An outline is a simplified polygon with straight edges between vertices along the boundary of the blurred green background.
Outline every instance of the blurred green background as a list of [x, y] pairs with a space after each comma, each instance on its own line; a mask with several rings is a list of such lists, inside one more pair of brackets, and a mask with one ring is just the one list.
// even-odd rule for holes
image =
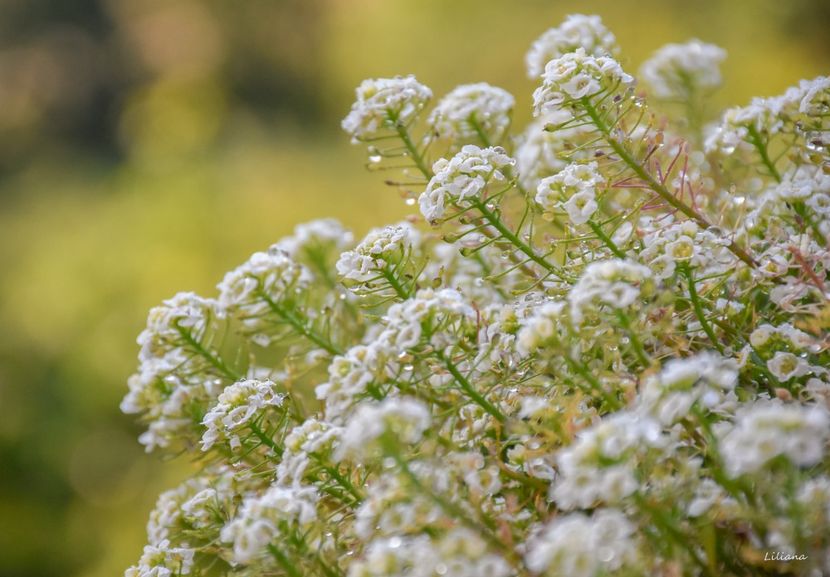
[[650, 0], [594, 2], [508, 0], [0, 0], [0, 577], [113, 576], [137, 559], [143, 544], [145, 519], [159, 491], [176, 483], [187, 463], [173, 465], [143, 454], [136, 440], [139, 429], [117, 409], [137, 352], [134, 341], [150, 307], [181, 289], [211, 292], [224, 271], [288, 233], [297, 222], [323, 216], [336, 216], [360, 233], [406, 214], [396, 194], [363, 168], [363, 154], [339, 130], [339, 121], [351, 104], [353, 88], [363, 77], [413, 73], [440, 95], [458, 83], [485, 80], [517, 94], [519, 126], [529, 118], [531, 83], [524, 78], [523, 56], [531, 41], [570, 12], [599, 13], [623, 46], [623, 63], [632, 72], [660, 44], [696, 37], [722, 45], [729, 53], [719, 105], [744, 103], [750, 96], [776, 94], [797, 80], [830, 72], [830, 4], [825, 0]]

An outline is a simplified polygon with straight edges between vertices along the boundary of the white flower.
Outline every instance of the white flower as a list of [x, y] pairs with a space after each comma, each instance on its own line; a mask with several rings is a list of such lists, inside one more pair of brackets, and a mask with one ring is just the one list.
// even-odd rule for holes
[[736, 386], [738, 373], [736, 363], [713, 353], [705, 352], [692, 357], [672, 360], [667, 363], [659, 374], [645, 379], [640, 396], [641, 405], [665, 425], [671, 425], [686, 417], [695, 403], [699, 403], [708, 410], [716, 410], [735, 396], [730, 394]]
[[364, 80], [356, 90], [356, 99], [349, 113], [342, 122], [342, 128], [356, 140], [368, 140], [390, 131], [394, 132], [397, 126], [408, 126], [418, 115], [432, 97], [431, 90], [417, 81], [413, 75], [403, 77], [371, 79]]
[[667, 100], [687, 100], [693, 95], [707, 92], [720, 86], [722, 81], [719, 64], [726, 58], [726, 51], [714, 45], [695, 40], [682, 44], [667, 44], [654, 53], [641, 67], [640, 76], [650, 88], [651, 94], [657, 98]]
[[342, 225], [338, 220], [331, 218], [324, 218], [297, 225], [292, 236], [285, 237], [271, 247], [271, 251], [282, 251], [292, 259], [297, 260], [316, 255], [322, 251], [330, 251], [338, 253], [353, 243], [353, 234]]
[[629, 261], [614, 259], [603, 261], [596, 261], [587, 266], [578, 282], [573, 286], [568, 295], [571, 308], [571, 316], [574, 324], [581, 324], [587, 311], [596, 309], [596, 304], [616, 309], [624, 309], [634, 305], [641, 296], [643, 285], [652, 278], [652, 273], [649, 268]]
[[572, 163], [556, 174], [541, 180], [538, 185], [535, 200], [546, 213], [551, 213], [557, 208], [566, 210], [572, 223], [576, 225], [585, 224], [598, 208], [596, 200], [597, 187], [604, 182], [604, 178], [598, 171], [598, 167], [596, 161], [585, 164]]
[[771, 373], [781, 382], [784, 383], [796, 377], [803, 376], [811, 372], [810, 365], [803, 359], [791, 353], [787, 352], [778, 351], [774, 355], [766, 364]]
[[609, 90], [614, 90], [621, 86], [628, 86], [634, 83], [634, 78], [625, 73], [617, 61], [610, 57], [604, 56], [588, 56], [582, 48], [549, 61], [541, 78], [543, 83], [534, 92], [534, 112], [536, 116], [554, 111], [565, 103], [585, 97], [590, 97]]
[[124, 577], [172, 577], [191, 574], [195, 550], [181, 547], [171, 547], [170, 540], [165, 540], [159, 543], [145, 546], [138, 565], [131, 567], [125, 571]]
[[524, 322], [518, 334], [517, 341], [517, 347], [520, 352], [525, 355], [533, 353], [547, 342], [554, 340], [559, 333], [559, 325], [568, 322], [567, 315], [567, 301], [553, 301], [544, 304], [537, 308], [533, 316]]
[[720, 446], [727, 473], [732, 477], [757, 471], [774, 458], [784, 456], [795, 465], [805, 467], [820, 462], [824, 454], [824, 447], [830, 433], [830, 417], [825, 409], [814, 406], [788, 405], [760, 401], [738, 412], [734, 427], [721, 435]]
[[420, 233], [409, 223], [404, 222], [397, 224], [371, 230], [355, 249], [342, 253], [336, 265], [338, 274], [345, 279], [361, 282], [371, 281], [382, 277], [385, 272], [391, 274], [394, 268], [407, 260], [414, 249], [421, 245]]
[[247, 379], [238, 382], [228, 387], [219, 395], [218, 402], [204, 417], [203, 423], [207, 429], [202, 438], [202, 451], [208, 451], [219, 439], [226, 439], [231, 449], [235, 451], [242, 447], [240, 432], [253, 420], [261, 418], [268, 409], [281, 407], [285, 396], [277, 392], [275, 383], [268, 381], [260, 381], [252, 379]]
[[340, 460], [348, 456], [360, 456], [370, 454], [375, 441], [385, 434], [390, 434], [396, 438], [398, 442], [408, 445], [417, 444], [431, 424], [431, 416], [428, 407], [420, 401], [410, 398], [388, 398], [378, 403], [365, 403], [359, 406], [345, 427], [341, 444], [338, 448], [335, 458]]
[[222, 529], [221, 540], [233, 544], [233, 560], [240, 564], [249, 564], [259, 557], [268, 554], [267, 547], [271, 544], [277, 547], [282, 547], [279, 538], [282, 534], [284, 524], [304, 528], [308, 527], [317, 518], [316, 505], [319, 495], [314, 487], [285, 487], [276, 485], [269, 488], [261, 495], [252, 495], [244, 501], [235, 519]]
[[433, 166], [434, 175], [419, 198], [421, 212], [428, 222], [435, 223], [443, 217], [448, 204], [459, 203], [466, 199], [482, 200], [482, 194], [489, 183], [494, 180], [501, 182], [506, 180], [505, 172], [516, 162], [499, 147], [481, 148], [474, 145], [466, 145], [451, 159], [440, 159]]
[[270, 339], [269, 333], [274, 330], [274, 324], [270, 319], [275, 313], [274, 308], [279, 307], [284, 300], [292, 301], [309, 286], [312, 277], [307, 268], [297, 263], [281, 250], [273, 247], [267, 252], [255, 252], [249, 260], [227, 274], [217, 287], [220, 293], [219, 302], [230, 313], [237, 317], [246, 331], [259, 337], [258, 344], [267, 345]]
[[440, 138], [452, 140], [456, 144], [479, 142], [486, 145], [498, 143], [505, 134], [510, 124], [512, 111], [516, 101], [511, 94], [500, 88], [494, 87], [486, 83], [478, 83], [458, 86], [441, 100], [428, 118], [428, 122], [434, 131]]
[[542, 530], [528, 545], [525, 561], [529, 569], [535, 573], [546, 576], [591, 577], [611, 574], [636, 558], [635, 527], [620, 511], [613, 509], [600, 509], [591, 517], [578, 513], [557, 517]]
[[561, 509], [588, 508], [600, 501], [611, 504], [619, 503], [640, 488], [635, 476], [638, 455], [644, 451], [664, 444], [659, 425], [655, 420], [637, 413], [620, 412], [606, 417], [593, 426], [580, 432], [577, 438], [571, 445], [560, 450], [557, 456], [559, 476], [551, 489], [551, 498]]
[[528, 77], [534, 80], [540, 76], [548, 62], [567, 53], [582, 49], [590, 55], [599, 56], [617, 52], [618, 48], [615, 37], [603, 24], [600, 17], [595, 15], [589, 16], [577, 14], [567, 16], [559, 27], [551, 28], [541, 35], [532, 45], [525, 58]]

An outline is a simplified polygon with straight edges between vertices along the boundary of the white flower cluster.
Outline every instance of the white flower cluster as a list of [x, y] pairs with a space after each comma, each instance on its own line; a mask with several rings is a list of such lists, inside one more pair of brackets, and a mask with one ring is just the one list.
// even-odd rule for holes
[[693, 40], [683, 44], [667, 44], [654, 53], [641, 67], [639, 76], [647, 85], [651, 94], [657, 99], [685, 101], [697, 93], [704, 93], [719, 87], [722, 81], [719, 64], [726, 58], [726, 52], [720, 47], [697, 40]]
[[643, 288], [654, 275], [649, 268], [632, 262], [621, 260], [608, 260], [591, 263], [585, 270], [582, 276], [569, 293], [572, 320], [576, 324], [582, 323], [588, 313], [603, 307], [611, 308], [620, 311], [636, 304], [638, 300], [644, 297]]
[[748, 106], [732, 108], [724, 112], [720, 124], [711, 132], [706, 142], [706, 151], [730, 158], [736, 151], [755, 152], [761, 162], [770, 162], [767, 151], [771, 138], [781, 135], [786, 139], [791, 133], [799, 137], [794, 140], [790, 138], [789, 146], [794, 146], [797, 153], [809, 158], [813, 152], [826, 150], [827, 141], [825, 133], [828, 127], [826, 118], [830, 109], [830, 82], [826, 76], [810, 80], [804, 80], [778, 97], [753, 98]]
[[[215, 300], [183, 292], [152, 311], [140, 340], [139, 366], [122, 406], [148, 427], [140, 442], [173, 453], [191, 453], [197, 458], [197, 475], [160, 497], [147, 525], [149, 545], [127, 577], [202, 577], [221, 574], [345, 577], [460, 577], [660, 575], [679, 577], [770, 574], [781, 568], [764, 559], [764, 551], [798, 552], [806, 557], [785, 568], [810, 577], [829, 574], [830, 496], [830, 349], [827, 337], [830, 276], [830, 179], [826, 171], [830, 80], [816, 79], [727, 115], [707, 155], [693, 149], [701, 139], [692, 122], [667, 119], [672, 131], [658, 129], [645, 99], [629, 97], [632, 80], [610, 56], [615, 40], [596, 17], [573, 16], [537, 41], [528, 62], [540, 75], [535, 105], [539, 116], [521, 139], [509, 134], [513, 97], [484, 83], [453, 90], [426, 120], [418, 118], [431, 93], [411, 77], [364, 82], [344, 127], [381, 159], [403, 159], [398, 168], [384, 164], [372, 168], [401, 171], [408, 205], [420, 191], [420, 210], [435, 232], [422, 233], [417, 218], [371, 231], [354, 247], [351, 234], [334, 220], [314, 221], [227, 274]], [[719, 50], [697, 42], [665, 48], [643, 69], [656, 96], [679, 95], [685, 74], [701, 96], [718, 81]]]
[[822, 460], [830, 433], [830, 415], [827, 410], [816, 407], [789, 406], [762, 401], [739, 410], [734, 427], [721, 435], [720, 446], [727, 473], [732, 476], [755, 472], [778, 457], [783, 457], [799, 467], [813, 466]]
[[350, 420], [344, 432], [342, 441], [335, 456], [338, 460], [352, 456], [367, 455], [374, 447], [374, 443], [385, 435], [392, 435], [396, 442], [412, 445], [420, 441], [425, 431], [429, 428], [431, 421], [429, 409], [422, 403], [414, 399], [404, 398], [389, 398], [376, 405], [366, 404], [360, 406]]
[[342, 278], [363, 283], [381, 278], [386, 274], [391, 274], [395, 268], [405, 263], [411, 254], [420, 244], [420, 233], [409, 223], [405, 222], [372, 230], [367, 235], [353, 250], [343, 252], [336, 264], [337, 272]]
[[601, 93], [631, 85], [634, 81], [633, 77], [624, 72], [619, 63], [611, 57], [590, 55], [580, 48], [548, 62], [541, 77], [542, 83], [533, 93], [534, 115], [552, 113], [564, 104], [587, 97], [593, 97]]
[[538, 38], [532, 45], [525, 58], [528, 77], [535, 79], [539, 78], [548, 62], [565, 54], [581, 48], [588, 54], [595, 56], [601, 56], [617, 52], [618, 48], [615, 36], [604, 25], [600, 17], [595, 15], [589, 16], [577, 14], [567, 16], [560, 26], [549, 29]]
[[557, 518], [541, 530], [540, 534], [531, 542], [526, 557], [528, 567], [536, 573], [547, 576], [566, 575], [574, 577], [593, 577], [619, 570], [636, 561], [635, 549], [636, 533], [635, 528], [621, 511], [606, 508], [589, 517], [580, 513], [576, 513]]
[[413, 75], [404, 77], [372, 79], [365, 80], [356, 90], [356, 100], [350, 112], [342, 122], [342, 128], [356, 140], [370, 140], [390, 131], [394, 132], [397, 126], [406, 126], [416, 118], [432, 97], [431, 90], [417, 81]]
[[[240, 564], [249, 564], [258, 557], [267, 554], [269, 543], [278, 542], [280, 537], [286, 537], [286, 532], [290, 528], [307, 528], [317, 517], [316, 507], [318, 496], [315, 490], [309, 487], [300, 488], [286, 487], [276, 485], [261, 495], [251, 496], [244, 501], [236, 518], [221, 531], [221, 539], [225, 542], [232, 543], [233, 551], [233, 562]], [[275, 543], [275, 548], [282, 545]]]
[[657, 422], [635, 413], [618, 413], [581, 432], [571, 446], [559, 452], [557, 461], [559, 477], [551, 489], [551, 497], [561, 509], [568, 510], [579, 508], [588, 509], [598, 502], [617, 504], [640, 488], [636, 475], [638, 457], [651, 448], [658, 448], [665, 443]]
[[281, 407], [285, 396], [277, 392], [275, 383], [268, 381], [260, 381], [252, 379], [245, 379], [227, 387], [218, 397], [216, 405], [204, 416], [203, 423], [206, 429], [202, 439], [202, 450], [207, 451], [219, 441], [227, 441], [231, 451], [238, 451], [242, 446], [239, 431], [252, 423], [261, 425], [268, 409]]
[[538, 185], [535, 199], [545, 212], [552, 214], [555, 209], [564, 209], [567, 213], [570, 221], [575, 225], [585, 224], [598, 209], [597, 196], [597, 188], [604, 182], [604, 178], [598, 171], [597, 162], [592, 162], [585, 164], [571, 164], [553, 176], [542, 179]]
[[466, 145], [451, 159], [440, 159], [433, 166], [434, 176], [418, 200], [422, 215], [430, 222], [436, 222], [443, 218], [449, 205], [460, 203], [467, 199], [486, 201], [482, 194], [492, 181], [503, 182], [507, 180], [506, 173], [515, 162], [499, 147], [480, 148], [474, 145]]
[[431, 113], [427, 122], [439, 138], [449, 139], [457, 143], [479, 142], [487, 146], [500, 142], [510, 125], [512, 111], [515, 104], [515, 98], [505, 90], [484, 83], [477, 83], [457, 87], [443, 98]]

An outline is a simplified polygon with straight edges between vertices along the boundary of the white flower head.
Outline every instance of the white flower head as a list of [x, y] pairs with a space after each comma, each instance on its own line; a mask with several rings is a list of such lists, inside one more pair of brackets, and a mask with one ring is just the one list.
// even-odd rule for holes
[[528, 77], [535, 80], [541, 75], [549, 61], [571, 52], [581, 49], [590, 55], [599, 56], [616, 53], [618, 49], [615, 36], [604, 25], [600, 17], [595, 15], [590, 16], [578, 14], [568, 15], [560, 26], [549, 29], [538, 38], [532, 45], [525, 58]]
[[538, 535], [529, 543], [525, 559], [528, 568], [535, 573], [546, 576], [565, 575], [572, 577], [595, 577], [601, 574], [611, 574], [636, 558], [635, 547], [635, 527], [622, 512], [615, 509], [599, 509], [591, 518], [579, 512], [558, 517], [540, 531]]
[[562, 104], [585, 97], [591, 97], [603, 92], [633, 85], [635, 79], [626, 73], [615, 59], [605, 56], [590, 56], [581, 48], [549, 61], [541, 78], [542, 84], [534, 92], [534, 112], [536, 116], [552, 112], [560, 108]]
[[587, 266], [578, 282], [574, 285], [568, 295], [571, 308], [571, 316], [574, 324], [581, 324], [587, 312], [602, 306], [617, 309], [624, 309], [635, 304], [642, 295], [644, 285], [653, 278], [653, 273], [648, 267], [625, 260], [612, 259], [603, 261], [596, 261]]
[[349, 456], [360, 457], [370, 455], [374, 448], [374, 443], [385, 434], [391, 434], [401, 443], [408, 445], [417, 444], [431, 424], [431, 415], [427, 405], [415, 399], [390, 397], [376, 404], [367, 403], [360, 405], [346, 425], [341, 443], [335, 455], [337, 461]]
[[283, 238], [271, 247], [271, 251], [281, 251], [293, 259], [298, 260], [311, 253], [329, 249], [339, 252], [352, 244], [354, 235], [337, 220], [332, 218], [323, 218], [300, 224], [295, 227], [293, 235]]
[[734, 426], [720, 435], [720, 447], [727, 473], [732, 477], [757, 471], [777, 457], [783, 456], [795, 465], [804, 467], [813, 465], [821, 461], [824, 455], [825, 445], [830, 435], [830, 417], [826, 409], [817, 406], [787, 405], [766, 401], [760, 401], [739, 411]]
[[641, 67], [640, 76], [650, 89], [650, 93], [656, 98], [666, 100], [687, 100], [695, 94], [704, 94], [720, 86], [722, 81], [719, 64], [726, 58], [726, 51], [717, 46], [696, 40], [692, 40], [683, 44], [667, 44], [654, 53]]
[[403, 77], [372, 79], [364, 80], [356, 90], [356, 99], [349, 113], [342, 122], [342, 127], [355, 141], [366, 140], [382, 135], [388, 132], [394, 132], [397, 126], [408, 126], [418, 115], [432, 97], [431, 90], [417, 81], [413, 75]]
[[282, 406], [284, 399], [284, 395], [276, 391], [276, 385], [271, 381], [261, 381], [253, 379], [245, 379], [227, 387], [219, 396], [217, 404], [205, 415], [203, 423], [207, 429], [202, 438], [202, 450], [207, 451], [222, 438], [227, 440], [232, 451], [241, 448], [242, 444], [240, 436], [248, 424], [264, 416], [264, 411]]
[[546, 213], [551, 213], [556, 209], [564, 209], [568, 214], [570, 221], [576, 225], [584, 224], [598, 208], [596, 199], [598, 186], [604, 182], [604, 177], [599, 173], [597, 163], [591, 162], [586, 164], [572, 163], [555, 175], [542, 179], [537, 186], [536, 201]]
[[172, 547], [169, 540], [165, 540], [159, 543], [145, 546], [138, 565], [131, 567], [125, 571], [124, 577], [175, 577], [181, 575], [189, 575], [193, 567], [195, 550], [184, 547]]
[[515, 104], [514, 96], [502, 89], [485, 83], [476, 83], [457, 87], [443, 98], [429, 116], [428, 123], [439, 138], [451, 140], [456, 144], [479, 142], [483, 144], [497, 143], [503, 138], [510, 124], [512, 111]]
[[397, 224], [371, 230], [363, 240], [352, 250], [342, 253], [336, 265], [337, 271], [342, 278], [354, 281], [364, 282], [372, 280], [382, 275], [385, 270], [391, 273], [391, 269], [408, 259], [414, 249], [418, 247], [421, 241], [420, 234], [412, 225], [406, 222], [402, 222]]
[[507, 181], [506, 173], [515, 162], [501, 147], [480, 148], [474, 145], [466, 145], [451, 159], [440, 159], [433, 166], [434, 175], [419, 198], [421, 213], [430, 222], [436, 222], [443, 217], [448, 204], [461, 202], [467, 199], [481, 199], [482, 193], [491, 181]]
[[300, 528], [308, 527], [317, 517], [316, 504], [319, 497], [314, 487], [286, 487], [275, 485], [266, 490], [262, 495], [251, 495], [243, 503], [236, 518], [223, 528], [221, 535], [222, 541], [233, 544], [233, 560], [240, 564], [249, 564], [261, 556], [268, 555], [267, 546], [278, 538], [282, 533], [284, 524]]

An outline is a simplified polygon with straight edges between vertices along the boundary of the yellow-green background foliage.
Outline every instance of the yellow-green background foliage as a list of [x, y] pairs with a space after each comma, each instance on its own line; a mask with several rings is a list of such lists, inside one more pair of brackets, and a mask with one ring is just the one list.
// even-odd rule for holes
[[517, 124], [529, 119], [531, 83], [524, 77], [523, 56], [531, 40], [572, 12], [599, 13], [623, 45], [623, 65], [632, 72], [660, 44], [697, 37], [726, 47], [725, 88], [716, 98], [718, 106], [744, 103], [753, 95], [774, 95], [800, 79], [830, 72], [829, 7], [823, 0], [617, 0], [604, 2], [529, 0], [4, 0], [0, 2], [0, 576], [113, 576], [137, 558], [143, 543], [145, 518], [160, 489], [171, 487], [189, 466], [186, 457], [173, 465], [143, 455], [135, 439], [139, 431], [117, 408], [137, 352], [134, 341], [151, 306], [181, 289], [212, 293], [223, 272], [290, 231], [295, 223], [321, 216], [336, 216], [359, 233], [402, 216], [406, 211], [396, 194], [363, 168], [363, 156], [338, 129], [351, 101], [353, 87], [365, 77], [413, 73], [439, 95], [462, 82], [487, 81], [517, 94]]

